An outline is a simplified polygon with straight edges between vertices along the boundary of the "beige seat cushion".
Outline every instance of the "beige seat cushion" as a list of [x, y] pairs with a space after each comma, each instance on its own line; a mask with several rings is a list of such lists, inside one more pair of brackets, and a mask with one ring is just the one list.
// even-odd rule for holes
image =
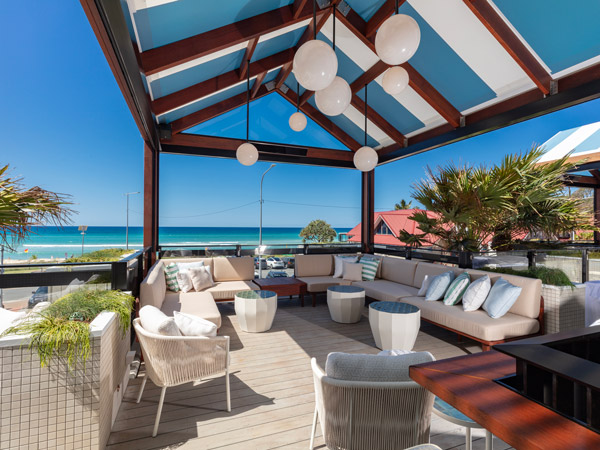
[[251, 281], [227, 281], [223, 282], [218, 282], [213, 286], [201, 292], [207, 292], [211, 294], [215, 300], [228, 300], [233, 299], [236, 294], [241, 291], [252, 290], [257, 290], [260, 288]]
[[381, 278], [390, 281], [409, 286], [412, 286], [416, 269], [418, 262], [414, 261], [391, 257], [384, 257], [381, 266]]
[[308, 292], [325, 292], [329, 286], [343, 285], [348, 285], [352, 282], [339, 278], [335, 278], [332, 276], [313, 276], [311, 277], [298, 277], [298, 279], [306, 283]]
[[413, 287], [386, 280], [380, 279], [381, 280], [367, 281], [353, 282], [352, 285], [361, 287], [365, 289], [365, 296], [381, 301], [397, 301], [404, 297], [416, 296], [418, 292], [418, 289]]
[[140, 308], [147, 305], [151, 305], [160, 309], [162, 305], [166, 290], [166, 282], [164, 272], [164, 265], [162, 261], [157, 261], [152, 267], [143, 281], [140, 286]]
[[246, 256], [248, 257], [217, 257], [213, 259], [214, 271], [212, 273], [215, 282], [232, 281], [239, 281], [243, 280], [250, 281], [254, 279], [254, 262], [252, 257]]
[[219, 327], [221, 326], [221, 316], [218, 308], [211, 294], [207, 292], [197, 292], [179, 293], [167, 292], [161, 310], [168, 316], [173, 316], [173, 312], [177, 311], [197, 316], [214, 323]]
[[333, 275], [334, 267], [334, 262], [333, 255], [296, 255], [295, 260], [295, 273], [296, 277], [321, 277]]
[[534, 319], [510, 313], [510, 312], [500, 318], [496, 319], [489, 317], [487, 313], [481, 309], [473, 312], [465, 312], [460, 304], [455, 306], [448, 306], [439, 301], [426, 302], [423, 297], [405, 297], [401, 301], [420, 307], [421, 317], [449, 328], [486, 341], [495, 341], [532, 334], [539, 331], [539, 322]]

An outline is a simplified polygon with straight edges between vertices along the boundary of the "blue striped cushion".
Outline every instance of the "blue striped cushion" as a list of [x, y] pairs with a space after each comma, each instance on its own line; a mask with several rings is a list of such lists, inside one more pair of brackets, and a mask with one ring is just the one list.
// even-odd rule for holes
[[362, 277], [363, 281], [372, 281], [374, 280], [380, 263], [380, 259], [365, 258], [363, 257], [360, 261], [363, 267], [362, 270]]
[[168, 290], [174, 292], [179, 292], [180, 288], [177, 279], [177, 274], [179, 271], [179, 266], [175, 263], [171, 263], [166, 265], [164, 270], [166, 283]]

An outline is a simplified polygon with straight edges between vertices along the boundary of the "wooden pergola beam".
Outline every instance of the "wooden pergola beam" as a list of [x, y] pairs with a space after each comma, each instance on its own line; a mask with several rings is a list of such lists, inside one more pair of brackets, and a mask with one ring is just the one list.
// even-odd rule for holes
[[[373, 109], [369, 106], [367, 106], [367, 113], [368, 119], [397, 143], [403, 147], [406, 145], [406, 137], [392, 125]], [[365, 106], [365, 102], [357, 95], [353, 95], [351, 103], [359, 112], [364, 112]]]
[[[385, 21], [385, 20], [391, 16], [395, 13], [395, 0], [386, 0], [386, 1], [369, 20], [366, 24], [365, 33], [366, 38], [372, 38], [375, 34], [379, 28]], [[404, 0], [398, 0], [398, 8], [406, 1]]]
[[296, 18], [300, 15], [306, 4], [308, 0], [295, 0], [293, 4], [293, 17]]
[[281, 68], [279, 73], [275, 81], [275, 89], [279, 89], [283, 84], [291, 72], [293, 67], [293, 62], [288, 62], [290, 63], [287, 63]]
[[374, 80], [380, 75], [387, 70], [389, 66], [385, 63], [380, 60], [376, 63], [349, 85], [353, 94], [355, 94], [361, 90], [367, 84], [368, 84]]
[[245, 78], [253, 54], [258, 42], [259, 38], [255, 36], [255, 38], [249, 40], [248, 45], [246, 49], [240, 65], [239, 72], [239, 79], [241, 80]]
[[[226, 73], [157, 99], [152, 102], [152, 107], [155, 114], [159, 115], [200, 99], [213, 93], [234, 86], [240, 82], [239, 75], [236, 69]], [[267, 72], [280, 66], [288, 64], [293, 59], [294, 49], [286, 49], [286, 50], [251, 63], [248, 68], [251, 77], [261, 73]]]
[[593, 176], [567, 174], [563, 176], [564, 184], [579, 187], [600, 187], [600, 179], [594, 176]]
[[255, 98], [267, 74], [267, 72], [265, 71], [258, 75], [255, 80], [254, 84], [251, 91], [250, 98], [253, 99]]
[[[406, 69], [409, 74], [409, 83], [412, 88], [422, 96], [424, 100], [432, 106], [437, 112], [455, 128], [460, 127], [461, 123], [461, 116], [459, 111], [422, 76], [408, 62], [401, 65]], [[339, 18], [349, 30], [367, 46], [371, 50], [376, 53], [374, 44], [366, 35], [366, 23], [355, 11], [350, 10], [346, 16], [340, 15]]]
[[312, 16], [312, 7], [305, 7], [295, 16], [292, 4], [215, 29], [178, 41], [145, 51], [140, 54], [140, 65], [146, 75], [156, 74], [162, 71], [210, 54], [248, 41], [274, 31], [290, 26], [308, 19]]
[[[247, 97], [246, 91], [229, 98], [183, 117], [172, 122], [171, 127], [172, 133], [176, 134], [195, 126], [199, 124], [245, 104]], [[269, 93], [265, 86], [260, 86], [255, 96], [255, 99], [261, 98]]]
[[494, 9], [487, 0], [463, 0], [472, 12], [511, 56], [514, 60], [526, 73], [529, 77], [544, 94], [549, 94], [551, 90], [551, 85], [552, 79], [550, 75], [546, 70], [511, 29], [498, 13]]
[[[306, 103], [305, 105], [301, 105], [300, 110], [326, 130], [333, 136], [354, 152], [359, 149], [362, 145], [355, 140], [323, 114], [311, 105]], [[290, 89], [286, 93], [280, 90], [276, 91], [284, 98], [289, 101], [292, 105], [296, 106], [297, 102], [297, 94]]]

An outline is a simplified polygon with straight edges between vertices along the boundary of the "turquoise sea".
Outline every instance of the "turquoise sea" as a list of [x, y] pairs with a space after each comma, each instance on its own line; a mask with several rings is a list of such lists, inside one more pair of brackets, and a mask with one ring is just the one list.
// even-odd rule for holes
[[[12, 259], [29, 259], [34, 255], [38, 258], [62, 258], [68, 256], [81, 254], [82, 242], [82, 237], [76, 226], [62, 228], [52, 227], [35, 227], [30, 237], [18, 247], [14, 253], [5, 252], [5, 258]], [[164, 246], [181, 245], [239, 244], [258, 245], [259, 231], [258, 227], [164, 227], [159, 229], [159, 243]], [[89, 226], [84, 237], [84, 252], [105, 248], [125, 247], [126, 233], [125, 227], [115, 227]], [[283, 228], [263, 227], [263, 244], [299, 244], [303, 240], [298, 236], [302, 228]], [[129, 227], [129, 248], [139, 249], [142, 245], [143, 233], [143, 227]], [[351, 228], [335, 228], [338, 233], [348, 232]]]

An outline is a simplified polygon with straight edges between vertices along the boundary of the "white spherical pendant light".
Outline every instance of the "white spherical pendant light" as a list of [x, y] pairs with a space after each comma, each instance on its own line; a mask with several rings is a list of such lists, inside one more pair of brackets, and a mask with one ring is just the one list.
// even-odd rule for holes
[[343, 78], [336, 76], [332, 83], [326, 88], [315, 93], [315, 101], [319, 110], [326, 115], [331, 116], [335, 116], [343, 113], [351, 103], [352, 93], [350, 86]]
[[355, 152], [353, 159], [355, 167], [359, 170], [363, 172], [369, 172], [375, 168], [378, 162], [378, 155], [376, 151], [372, 148], [368, 146], [364, 146]]
[[257, 162], [258, 158], [258, 151], [256, 147], [252, 144], [248, 142], [243, 142], [238, 148], [236, 152], [236, 157], [238, 161], [242, 164], [246, 166], [250, 166]]
[[418, 24], [412, 17], [402, 14], [397, 14], [387, 19], [382, 25], [377, 32], [375, 40], [375, 46], [377, 54], [381, 60], [390, 65], [399, 65], [409, 60], [416, 53], [420, 40], [420, 30]]
[[408, 73], [404, 68], [399, 66], [395, 66], [388, 69], [384, 74], [382, 80], [382, 85], [385, 92], [391, 95], [399, 94], [408, 86], [409, 82], [409, 77]]
[[305, 43], [299, 48], [294, 57], [293, 64], [293, 71], [296, 78], [301, 85], [306, 89], [314, 91], [318, 91], [324, 89], [332, 83], [337, 73], [338, 67], [338, 62], [337, 57], [334, 51], [329, 45], [322, 41], [318, 40], [312, 40]]
[[292, 130], [298, 132], [300, 132], [304, 130], [307, 124], [307, 120], [306, 116], [302, 113], [298, 111], [292, 114], [289, 119], [289, 125]]

